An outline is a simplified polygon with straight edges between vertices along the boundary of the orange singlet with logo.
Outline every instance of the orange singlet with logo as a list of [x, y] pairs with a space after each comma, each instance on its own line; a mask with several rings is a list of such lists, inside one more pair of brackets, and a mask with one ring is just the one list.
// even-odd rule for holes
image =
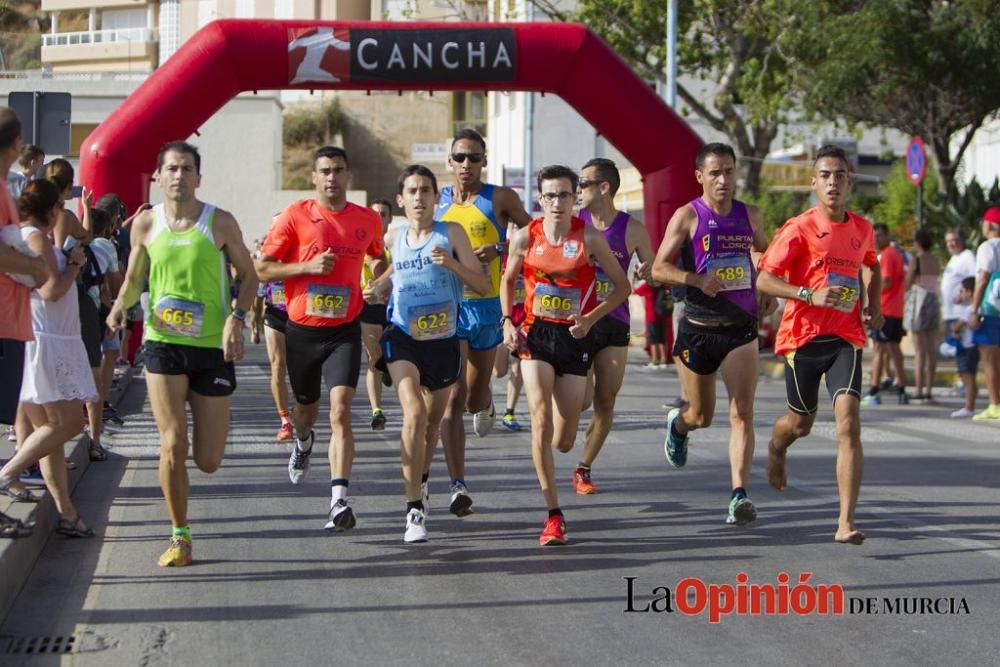
[[316, 327], [332, 327], [355, 320], [364, 305], [360, 289], [360, 279], [366, 255], [375, 258], [383, 256], [384, 248], [381, 217], [373, 210], [349, 203], [339, 213], [322, 207], [314, 200], [303, 200], [290, 205], [276, 218], [261, 249], [262, 253], [284, 263], [307, 262], [328, 249], [337, 257], [328, 275], [301, 275], [284, 279], [287, 308], [290, 320], [297, 324]]
[[842, 286], [841, 299], [834, 308], [811, 306], [802, 300], [788, 299], [776, 338], [775, 353], [781, 354], [801, 347], [817, 336], [835, 335], [857, 347], [864, 347], [865, 335], [861, 318], [861, 302], [866, 296], [858, 276], [862, 265], [871, 267], [877, 264], [872, 225], [868, 220], [848, 211], [846, 222], [832, 222], [817, 209], [813, 208], [786, 222], [761, 258], [760, 269], [784, 278], [792, 285], [805, 286], [815, 290], [830, 286]]
[[577, 217], [572, 217], [570, 230], [561, 243], [552, 244], [545, 238], [542, 218], [533, 220], [529, 226], [529, 243], [523, 264], [524, 287], [525, 332], [536, 319], [562, 324], [569, 324], [571, 315], [579, 316], [593, 310], [597, 305], [594, 285], [595, 267], [590, 261], [585, 245], [585, 223]]

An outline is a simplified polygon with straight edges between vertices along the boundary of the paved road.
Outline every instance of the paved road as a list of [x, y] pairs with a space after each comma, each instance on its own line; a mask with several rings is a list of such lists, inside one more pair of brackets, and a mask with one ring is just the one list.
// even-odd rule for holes
[[[330, 537], [321, 530], [329, 497], [323, 456], [306, 485], [293, 488], [286, 479], [286, 450], [272, 441], [275, 426], [262, 350], [258, 347], [241, 367], [230, 446], [224, 468], [212, 477], [194, 471], [191, 513], [197, 564], [168, 572], [154, 566], [169, 530], [156, 477], [156, 438], [141, 376], [133, 382], [121, 406], [129, 413], [127, 426], [116, 436], [111, 461], [90, 467], [75, 494], [81, 510], [103, 535], [103, 541], [50, 540], [0, 633], [0, 646], [42, 637], [75, 637], [76, 652], [61, 659], [72, 665], [156, 665], [551, 664], [816, 664], [864, 657], [880, 664], [991, 663], [997, 658], [996, 618], [1000, 617], [1000, 426], [946, 420], [957, 399], [941, 407], [883, 406], [864, 411], [866, 471], [858, 522], [871, 539], [861, 548], [833, 544], [836, 513], [833, 428], [826, 405], [814, 434], [796, 445], [789, 458], [791, 488], [780, 495], [763, 482], [764, 444], [760, 444], [750, 491], [760, 510], [759, 522], [745, 529], [722, 525], [728, 496], [727, 429], [720, 427], [696, 434], [687, 469], [670, 469], [662, 456], [662, 402], [676, 395], [676, 375], [630, 367], [611, 438], [593, 473], [602, 494], [576, 497], [568, 487], [575, 456], [556, 455], [571, 545], [541, 550], [536, 541], [545, 513], [529, 457], [528, 434], [499, 433], [470, 441], [468, 475], [477, 514], [461, 520], [445, 512], [446, 474], [439, 458], [432, 473], [430, 543], [405, 546], [398, 449], [398, 408], [390, 402], [390, 428], [381, 436], [367, 430], [366, 402], [355, 402], [358, 450], [351, 489], [360, 525], [350, 533]], [[627, 577], [631, 577], [637, 611], [687, 577], [732, 586], [743, 571], [751, 583], [776, 585], [779, 572], [812, 573], [811, 585], [843, 585], [848, 606], [873, 597], [878, 613], [750, 616], [731, 614], [712, 625], [706, 611], [690, 617], [677, 610], [690, 597], [670, 602], [673, 613], [627, 613]], [[760, 443], [784, 405], [782, 382], [761, 378], [755, 428]], [[955, 600], [957, 614], [902, 613], [919, 598]], [[0, 654], [0, 664], [55, 664], [55, 660]]]

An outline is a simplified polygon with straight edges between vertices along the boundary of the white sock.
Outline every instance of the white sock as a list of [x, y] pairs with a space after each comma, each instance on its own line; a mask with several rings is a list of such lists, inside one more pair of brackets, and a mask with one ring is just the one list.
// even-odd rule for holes
[[311, 452], [312, 447], [313, 445], [314, 437], [312, 432], [307, 436], [308, 444], [308, 448], [304, 447], [306, 441], [296, 434], [296, 446], [300, 452], [305, 453]]
[[339, 484], [337, 485], [331, 486], [331, 506], [337, 502], [338, 500], [343, 498], [346, 502], [347, 494], [347, 487]]

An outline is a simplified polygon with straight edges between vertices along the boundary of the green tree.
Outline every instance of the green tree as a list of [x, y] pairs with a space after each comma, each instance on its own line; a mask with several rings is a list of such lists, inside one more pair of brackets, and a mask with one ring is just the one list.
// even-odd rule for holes
[[1000, 108], [1000, 16], [994, 0], [825, 0], [815, 3], [802, 3], [797, 9], [794, 29], [785, 32], [782, 48], [790, 63], [807, 112], [818, 118], [834, 120], [843, 119], [852, 124], [889, 127], [922, 137], [934, 159], [931, 161], [947, 205], [955, 206], [960, 196], [957, 174], [961, 158], [978, 128]]
[[[795, 108], [793, 82], [786, 59], [780, 47], [785, 33], [795, 22], [796, 3], [791, 0], [690, 0], [679, 4], [678, 71], [698, 81], [714, 83], [714, 90], [708, 94], [678, 83], [677, 91], [679, 100], [714, 129], [724, 134], [744, 161], [745, 190], [752, 195], [759, 194], [761, 168], [780, 127], [785, 123], [788, 110]], [[579, 0], [574, 11], [561, 11], [556, 0], [530, 0], [546, 14], [559, 20], [577, 20], [595, 31], [645, 80], [663, 82], [666, 57], [665, 36], [666, 2], [639, 0]]]

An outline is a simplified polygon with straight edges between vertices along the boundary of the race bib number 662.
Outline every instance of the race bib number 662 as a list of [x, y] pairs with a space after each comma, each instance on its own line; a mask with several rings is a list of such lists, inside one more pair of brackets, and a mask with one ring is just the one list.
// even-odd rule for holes
[[350, 303], [351, 288], [347, 286], [309, 284], [307, 290], [306, 314], [310, 316], [328, 319], [342, 319], [346, 317]]

